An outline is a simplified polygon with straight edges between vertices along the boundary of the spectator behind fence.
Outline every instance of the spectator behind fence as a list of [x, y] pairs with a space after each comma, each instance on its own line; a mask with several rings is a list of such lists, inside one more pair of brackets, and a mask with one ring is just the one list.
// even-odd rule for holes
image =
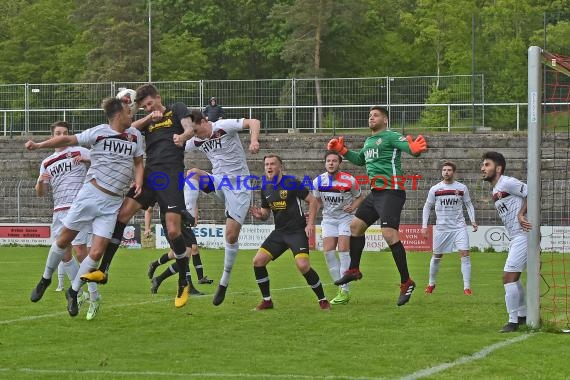
[[204, 111], [204, 115], [205, 115], [207, 120], [211, 122], [215, 122], [223, 118], [224, 114], [224, 111], [222, 107], [217, 102], [217, 98], [215, 97], [211, 97], [209, 101], [209, 104], [205, 107]]

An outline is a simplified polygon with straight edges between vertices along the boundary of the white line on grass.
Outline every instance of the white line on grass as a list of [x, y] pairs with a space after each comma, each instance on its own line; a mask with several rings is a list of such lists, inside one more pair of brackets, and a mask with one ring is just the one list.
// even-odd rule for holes
[[492, 352], [499, 349], [510, 345], [527, 339], [534, 334], [527, 333], [507, 340], [490, 345], [471, 355], [462, 357], [452, 362], [442, 364], [424, 369], [403, 377], [399, 380], [413, 380], [425, 377], [430, 376], [456, 366], [470, 363], [474, 361], [485, 357]]
[[[0, 325], [4, 325], [21, 322], [31, 321], [35, 320], [48, 318], [61, 316], [68, 314], [65, 312], [57, 312], [55, 313], [45, 314], [29, 316], [26, 316], [10, 320], [0, 320]], [[159, 299], [143, 301], [134, 303], [120, 304], [113, 304], [105, 305], [105, 309], [120, 308], [129, 307], [162, 302], [170, 301], [173, 299], [164, 297]], [[271, 291], [283, 291], [301, 289], [305, 289], [307, 286], [295, 286], [297, 287], [279, 288]], [[246, 294], [251, 293], [258, 292], [258, 290], [254, 290], [252, 291], [228, 292], [228, 294]], [[201, 296], [191, 296], [191, 298], [208, 298], [206, 294]]]
[[311, 379], [334, 380], [383, 380], [380, 378], [339, 376], [322, 376], [286, 374], [264, 374], [242, 373], [180, 373], [170, 372], [148, 371], [117, 371], [95, 370], [75, 370], [43, 369], [21, 368], [14, 369], [0, 368], [0, 371], [13, 371], [40, 374], [59, 374], [82, 375], [94, 374], [95, 375], [126, 376], [141, 377], [139, 376], [157, 377], [161, 376], [176, 377], [195, 377], [242, 378], [260, 378], [283, 379]]

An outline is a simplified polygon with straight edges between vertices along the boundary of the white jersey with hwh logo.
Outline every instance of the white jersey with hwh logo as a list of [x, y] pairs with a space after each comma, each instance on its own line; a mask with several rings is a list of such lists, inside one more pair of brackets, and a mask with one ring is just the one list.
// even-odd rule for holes
[[456, 181], [450, 184], [442, 181], [430, 188], [423, 210], [422, 224], [422, 228], [427, 228], [431, 208], [435, 205], [436, 221], [436, 230], [439, 232], [445, 232], [454, 231], [465, 228], [466, 224], [463, 212], [464, 205], [470, 218], [471, 223], [475, 223], [475, 213], [468, 189], [464, 184]]
[[113, 193], [121, 195], [130, 187], [134, 178], [134, 163], [133, 158], [143, 156], [143, 148], [142, 135], [137, 129], [130, 127], [125, 132], [120, 133], [114, 130], [107, 124], [101, 124], [76, 135], [79, 145], [92, 146], [91, 155], [91, 165], [86, 176], [86, 182], [95, 179], [98, 185], [107, 190]]
[[244, 150], [238, 134], [243, 128], [244, 119], [222, 119], [212, 124], [212, 134], [209, 138], [203, 139], [194, 136], [186, 142], [186, 151], [200, 150], [204, 153], [212, 164], [212, 174], [216, 175], [235, 176], [248, 176], [250, 173], [247, 164]]
[[323, 207], [323, 219], [351, 219], [353, 214], [342, 210], [345, 206], [350, 204], [361, 195], [361, 191], [357, 186], [355, 178], [350, 173], [340, 172], [331, 176], [327, 171], [313, 180], [313, 194], [316, 198], [321, 200]]
[[50, 184], [52, 189], [54, 204], [54, 211], [68, 209], [71, 205], [76, 195], [83, 185], [87, 171], [87, 166], [85, 162], [76, 162], [77, 157], [82, 157], [88, 160], [90, 159], [90, 154], [89, 150], [82, 147], [73, 146], [53, 153], [42, 161], [40, 168], [40, 176], [46, 173], [50, 176]]
[[527, 185], [518, 179], [511, 177], [502, 175], [492, 190], [494, 203], [499, 215], [502, 220], [511, 240], [515, 237], [521, 235], [525, 235], [526, 233], [522, 228], [518, 220], [518, 214], [522, 207], [524, 199], [527, 197], [528, 192]]

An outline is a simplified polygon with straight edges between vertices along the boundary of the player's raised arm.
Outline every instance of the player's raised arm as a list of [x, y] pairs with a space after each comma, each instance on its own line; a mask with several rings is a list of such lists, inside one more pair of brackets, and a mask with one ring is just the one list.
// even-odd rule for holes
[[258, 153], [260, 147], [259, 144], [259, 137], [261, 125], [260, 121], [257, 119], [244, 119], [243, 124], [243, 129], [250, 129], [250, 142], [249, 151], [254, 154]]
[[35, 143], [34, 141], [30, 140], [25, 143], [25, 148], [28, 150], [32, 150], [48, 148], [57, 148], [74, 145], [78, 145], [77, 137], [74, 135], [63, 135], [61, 136], [57, 136], [44, 141], [39, 143]]

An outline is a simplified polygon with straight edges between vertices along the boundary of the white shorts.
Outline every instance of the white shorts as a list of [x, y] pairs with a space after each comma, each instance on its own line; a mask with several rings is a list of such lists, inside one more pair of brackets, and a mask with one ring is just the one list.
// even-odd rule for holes
[[440, 254], [451, 253], [461, 251], [467, 251], [470, 249], [467, 228], [465, 228], [453, 231], [445, 231], [439, 232], [436, 227], [433, 237], [433, 254]]
[[75, 231], [82, 231], [92, 229], [92, 234], [110, 239], [112, 235], [116, 222], [118, 211], [124, 198], [118, 196], [114, 196], [104, 193], [92, 185], [91, 183], [87, 182], [83, 186], [77, 195], [63, 222], [64, 226]]
[[523, 235], [519, 235], [513, 238], [510, 242], [509, 246], [509, 250], [506, 262], [505, 261], [504, 272], [523, 272], [526, 267], [527, 259], [527, 234]]
[[[61, 210], [53, 213], [53, 216], [51, 228], [51, 236], [52, 240], [56, 240], [60, 233], [63, 226], [63, 220], [66, 216], [69, 210]], [[72, 246], [85, 245], [90, 244], [91, 236], [91, 225], [88, 230], [81, 230], [72, 242]]]
[[321, 233], [323, 238], [331, 237], [346, 236], [351, 236], [350, 229], [350, 224], [352, 219], [352, 215], [350, 218], [338, 219], [323, 219], [321, 223], [321, 228], [322, 232]]
[[237, 180], [225, 176], [208, 174], [214, 179], [215, 192], [218, 198], [224, 202], [225, 206], [226, 215], [237, 221], [241, 225], [243, 225], [251, 204], [251, 190], [245, 188], [243, 183], [237, 183]]

